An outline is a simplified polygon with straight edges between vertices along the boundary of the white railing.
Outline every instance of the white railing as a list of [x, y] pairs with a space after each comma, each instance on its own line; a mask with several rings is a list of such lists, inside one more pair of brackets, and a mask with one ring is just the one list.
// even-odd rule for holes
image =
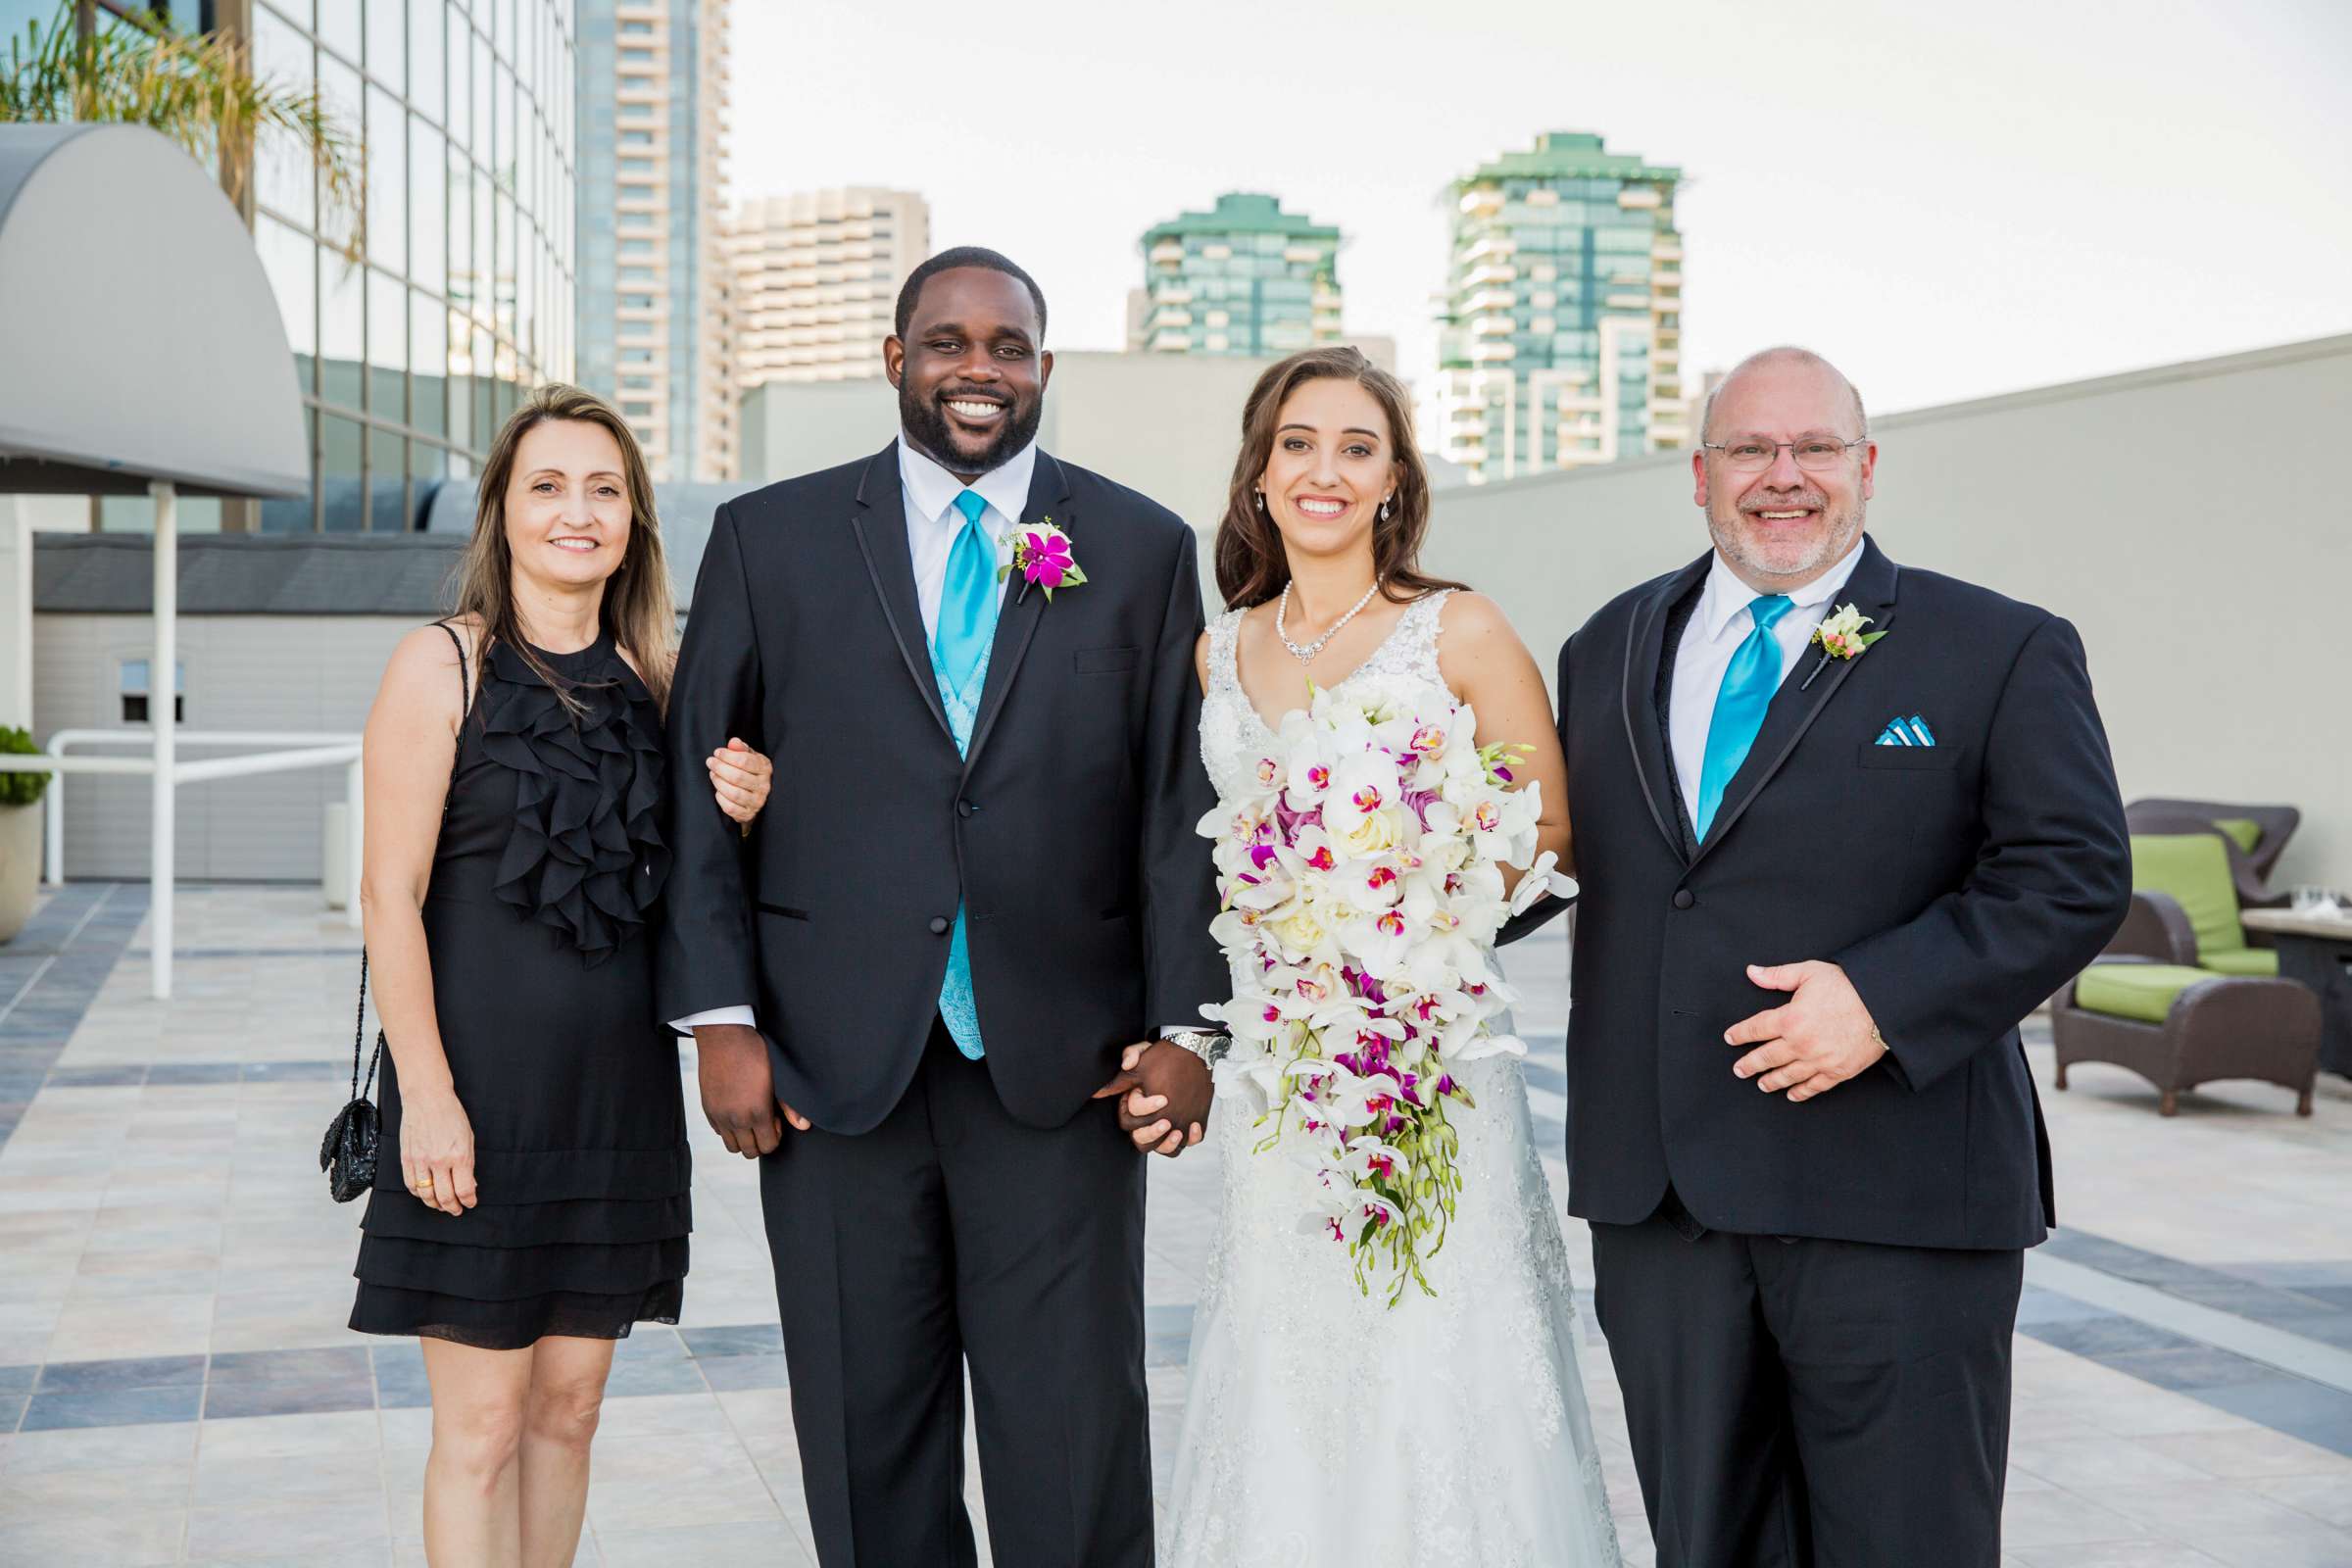
[[[356, 808], [360, 793], [356, 749], [362, 737], [350, 732], [207, 731], [176, 728], [177, 743], [189, 746], [288, 746], [306, 750], [181, 764], [174, 771], [180, 783], [346, 762], [351, 766], [350, 797]], [[45, 851], [43, 880], [51, 888], [64, 885], [65, 803], [64, 777], [62, 771], [44, 795]], [[153, 730], [149, 725], [59, 730], [48, 739], [47, 754], [61, 759], [76, 746], [130, 745], [152, 748]], [[151, 774], [150, 759], [118, 759], [118, 765], [96, 768], [76, 767], [73, 771]], [[270, 763], [263, 768], [248, 765], [260, 761]]]
[[[53, 741], [52, 754], [32, 756], [0, 754], [0, 771], [31, 771], [52, 774], [49, 849], [50, 877], [62, 877], [62, 779], [71, 772], [150, 776], [150, 932], [152, 996], [168, 1001], [172, 986], [177, 790], [181, 784], [340, 763], [349, 769], [346, 845], [347, 915], [353, 926], [361, 925], [359, 899], [364, 806], [359, 738], [350, 735], [311, 736], [249, 733], [245, 744], [283, 745], [289, 742], [323, 742], [288, 750], [180, 764], [176, 748], [183, 734], [164, 700], [175, 689], [166, 682], [178, 667], [177, 490], [172, 481], [155, 479], [147, 486], [155, 508], [152, 558], [153, 646], [150, 664], [163, 720], [145, 729], [148, 756], [124, 758], [72, 757]], [[78, 739], [135, 739], [119, 731], [83, 732]], [[188, 736], [192, 744], [238, 742], [218, 734]]]
[[[346, 915], [350, 925], [360, 926], [364, 799], [360, 735], [347, 733], [185, 730], [175, 725], [59, 731], [50, 738], [45, 756], [0, 755], [0, 771], [41, 771], [53, 775], [44, 797], [44, 878], [51, 887], [64, 884], [65, 784], [68, 774], [168, 776], [173, 793], [179, 785], [334, 765], [346, 767], [348, 806], [344, 846]], [[167, 824], [154, 847], [150, 919], [155, 997], [170, 997], [172, 936], [172, 831]], [[186, 762], [176, 760], [175, 746], [256, 746], [292, 748]], [[132, 744], [149, 748], [146, 757], [69, 756], [73, 747]], [[171, 823], [165, 804], [169, 792], [158, 787], [157, 823]]]

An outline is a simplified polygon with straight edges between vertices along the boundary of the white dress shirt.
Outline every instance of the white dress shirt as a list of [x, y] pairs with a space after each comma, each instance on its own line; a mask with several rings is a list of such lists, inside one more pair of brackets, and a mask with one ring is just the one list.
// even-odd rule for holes
[[[987, 503], [979, 523], [1000, 551], [1026, 507], [1038, 453], [1034, 441], [997, 468], [979, 476], [970, 486], [917, 448], [902, 433], [897, 448], [910, 556], [926, 642], [936, 631], [948, 562], [956, 538], [965, 524], [964, 514], [954, 503], [966, 487], [978, 492]], [[756, 1014], [748, 1004], [710, 1009], [673, 1021], [672, 1028], [688, 1036], [698, 1024], [741, 1024], [756, 1027]]]
[[1026, 507], [1037, 458], [1034, 442], [969, 486], [902, 436], [897, 447], [913, 574], [926, 639], [935, 634], [949, 559], [956, 539], [965, 524], [963, 514], [954, 504], [966, 487], [975, 491], [988, 503], [979, 521], [999, 553]]
[[[1695, 824], [1706, 742], [1719, 690], [1734, 653], [1755, 628], [1750, 604], [1762, 595], [1739, 578], [1719, 551], [1714, 557], [1702, 593], [1673, 657], [1669, 724], [1674, 762], [1687, 809]], [[1770, 628], [1781, 652], [1783, 680], [1807, 662], [1803, 657], [1813, 634], [1858, 564], [1863, 543], [1858, 539], [1848, 554], [1816, 580], [1788, 594], [1792, 606]]]

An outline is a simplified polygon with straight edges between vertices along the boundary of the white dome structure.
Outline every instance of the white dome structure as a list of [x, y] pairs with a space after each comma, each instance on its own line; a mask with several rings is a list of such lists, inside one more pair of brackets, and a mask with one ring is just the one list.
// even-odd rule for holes
[[199, 164], [164, 135], [137, 125], [73, 123], [0, 126], [0, 492], [142, 493], [159, 480], [198, 496], [293, 497], [309, 490], [309, 446], [293, 361], [270, 284], [236, 211]]

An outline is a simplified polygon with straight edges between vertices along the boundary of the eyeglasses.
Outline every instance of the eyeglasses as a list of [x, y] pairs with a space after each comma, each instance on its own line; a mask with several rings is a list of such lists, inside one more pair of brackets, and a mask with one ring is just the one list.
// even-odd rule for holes
[[1777, 442], [1745, 437], [1727, 443], [1700, 443], [1703, 449], [1720, 453], [1730, 468], [1740, 471], [1760, 471], [1773, 466], [1782, 447], [1789, 449], [1798, 467], [1808, 471], [1827, 471], [1838, 467], [1850, 448], [1867, 444], [1867, 438], [1850, 441], [1825, 436], [1807, 436], [1794, 441]]

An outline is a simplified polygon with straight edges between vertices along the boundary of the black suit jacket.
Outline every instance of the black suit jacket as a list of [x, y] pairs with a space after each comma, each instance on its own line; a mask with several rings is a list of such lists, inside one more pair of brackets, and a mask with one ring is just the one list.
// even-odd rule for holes
[[964, 907], [988, 1072], [1008, 1112], [1034, 1126], [1063, 1123], [1116, 1071], [1119, 1050], [1227, 995], [1225, 965], [1207, 929], [1217, 907], [1212, 860], [1194, 829], [1214, 799], [1199, 755], [1194, 646], [1202, 624], [1193, 530], [1148, 498], [1040, 453], [1023, 522], [1050, 518], [1066, 531], [1088, 581], [1053, 597], [1010, 576], [967, 758], [957, 756], [936, 689], [914, 587], [896, 444], [872, 458], [752, 492], [720, 509], [702, 563], [667, 716], [674, 778], [699, 783], [712, 739], [738, 734], [775, 759], [771, 797], [747, 841], [700, 787], [675, 790], [670, 826], [676, 852], [658, 975], [663, 1018], [750, 1002], [769, 1042], [778, 1095], [825, 1130], [858, 1134], [878, 1125], [910, 1083], [930, 1034], [959, 900]]
[[[1695, 1219], [1722, 1230], [1943, 1248], [2018, 1248], [2040, 1242], [2055, 1217], [2048, 1144], [2017, 1027], [2118, 930], [2130, 898], [2130, 858], [2121, 802], [2078, 634], [2065, 620], [1965, 582], [1897, 566], [1868, 540], [1843, 596], [1886, 635], [1855, 660], [1827, 662], [1810, 646], [1785, 680], [1703, 842], [1691, 840], [1662, 712], [1675, 645], [1713, 558], [1633, 590], [1602, 608], [1561, 650], [1558, 693], [1580, 884], [1569, 1029], [1571, 1211], [1592, 1221], [1632, 1224], [1654, 1213], [1669, 1184]], [[1744, 966], [1806, 959], [1840, 964], [1878, 1023], [1891, 1054], [1860, 1076], [1801, 1104], [1734, 1077], [1727, 1029], [1788, 997], [1750, 984]], [[1921, 714], [1939, 744], [1920, 749], [1872, 744], [1889, 719]]]

